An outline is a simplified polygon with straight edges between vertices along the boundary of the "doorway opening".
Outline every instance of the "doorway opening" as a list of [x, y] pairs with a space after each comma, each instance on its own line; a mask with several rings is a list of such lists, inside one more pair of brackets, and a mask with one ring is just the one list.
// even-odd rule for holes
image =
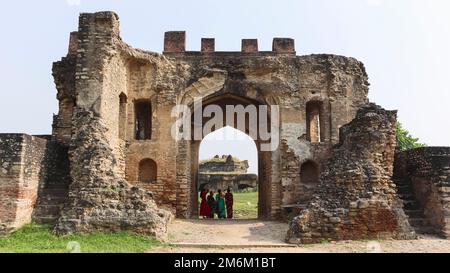
[[[256, 205], [256, 214], [254, 206], [252, 216], [244, 216], [244, 219], [255, 218], [260, 220], [275, 219], [278, 215], [279, 199], [273, 198], [273, 195], [278, 193], [278, 189], [273, 185], [274, 167], [278, 159], [278, 153], [266, 148], [271, 145], [271, 139], [264, 138], [268, 135], [263, 133], [266, 128], [271, 129], [270, 124], [271, 120], [270, 112], [264, 111], [265, 104], [251, 99], [230, 94], [213, 96], [203, 99], [201, 105], [191, 104], [191, 135], [192, 141], [187, 142], [187, 150], [190, 161], [189, 165], [190, 175], [188, 179], [190, 183], [190, 197], [187, 208], [189, 218], [198, 219], [201, 205], [199, 201], [199, 191], [202, 185], [199, 180], [200, 170], [200, 161], [215, 158], [225, 160], [231, 155], [230, 162], [235, 157], [240, 161], [248, 160], [245, 155], [239, 156], [238, 152], [247, 147], [251, 147], [252, 162], [248, 168], [248, 173], [257, 175], [256, 182], [243, 183], [236, 189], [237, 193], [253, 191], [254, 198], [243, 203], [247, 205]], [[237, 144], [229, 146], [230, 148], [213, 152], [211, 148], [205, 150], [210, 152], [208, 156], [200, 156], [200, 147], [205, 145], [209, 138], [217, 138], [217, 133], [223, 137], [230, 135], [236, 137], [242, 141], [247, 139], [247, 144], [241, 147]], [[200, 114], [209, 111], [214, 108], [213, 115], [203, 115], [202, 120], [198, 121], [195, 117], [196, 110], [200, 109]], [[220, 139], [210, 146], [216, 148], [224, 147], [226, 140]], [[200, 128], [200, 140], [195, 133], [196, 128]], [[265, 127], [260, 127], [260, 123], [265, 125], [265, 121], [270, 123]], [[260, 111], [249, 111], [261, 108]], [[272, 132], [268, 131], [270, 137]], [[235, 109], [230, 111], [229, 108]]]
[[[230, 126], [226, 126], [207, 135], [200, 143], [198, 174], [198, 192], [200, 198], [202, 190], [205, 190], [209, 196], [212, 190], [216, 199], [219, 189], [224, 196], [229, 189], [233, 196], [233, 202], [232, 211], [226, 208], [226, 215], [232, 214], [232, 219], [258, 219], [259, 192], [258, 161], [258, 150], [254, 140], [246, 134]], [[201, 210], [201, 199], [199, 199], [199, 206]], [[216, 212], [215, 216], [216, 220], [219, 216]]]

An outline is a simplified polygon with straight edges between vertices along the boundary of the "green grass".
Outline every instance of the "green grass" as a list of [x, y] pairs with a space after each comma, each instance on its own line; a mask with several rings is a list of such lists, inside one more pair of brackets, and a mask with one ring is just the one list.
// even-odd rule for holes
[[233, 205], [234, 213], [234, 218], [239, 219], [254, 219], [258, 217], [258, 192], [247, 192], [245, 193], [233, 193], [234, 197], [234, 207]]
[[7, 236], [0, 236], [0, 253], [66, 253], [76, 251], [79, 245], [79, 252], [86, 253], [139, 253], [144, 252], [156, 246], [162, 246], [161, 243], [152, 237], [134, 234], [130, 232], [104, 233], [97, 233], [78, 235], [73, 235], [58, 237], [52, 234], [51, 227], [43, 225], [30, 224], [17, 231]]

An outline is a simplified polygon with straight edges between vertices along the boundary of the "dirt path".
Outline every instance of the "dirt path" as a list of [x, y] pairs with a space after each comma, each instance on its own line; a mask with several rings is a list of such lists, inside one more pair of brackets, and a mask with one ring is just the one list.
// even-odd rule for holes
[[295, 246], [284, 244], [284, 239], [288, 227], [286, 223], [276, 222], [267, 222], [255, 220], [222, 221], [216, 220], [176, 220], [169, 227], [169, 243], [176, 245], [175, 247], [162, 247], [153, 249], [149, 252], [164, 253], [202, 253], [206, 252], [227, 253], [239, 252], [252, 253], [328, 253], [336, 252], [339, 253], [383, 252], [406, 253], [450, 253], [450, 240], [445, 240], [430, 236], [422, 236], [417, 240], [399, 241], [395, 240], [377, 241], [346, 241], [311, 245]]
[[284, 240], [288, 227], [286, 223], [276, 222], [265, 222], [257, 220], [175, 220], [169, 227], [169, 242], [175, 244], [219, 245], [246, 245], [250, 246], [277, 245], [285, 245]]

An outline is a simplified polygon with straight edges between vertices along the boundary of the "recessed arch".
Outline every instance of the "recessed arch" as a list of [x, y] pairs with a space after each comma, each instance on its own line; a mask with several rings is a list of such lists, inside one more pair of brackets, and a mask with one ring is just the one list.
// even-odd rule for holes
[[148, 159], [144, 159], [139, 162], [139, 167], [138, 178], [139, 182], [146, 183], [152, 183], [156, 182], [157, 178], [157, 165], [155, 161], [151, 159], [147, 158]]
[[[232, 127], [248, 135], [250, 134], [257, 141], [259, 137], [260, 128], [258, 127], [259, 121], [263, 118], [260, 114], [259, 110], [259, 106], [268, 106], [261, 101], [229, 93], [220, 95], [214, 94], [202, 99], [201, 104], [197, 105], [193, 102], [190, 106], [192, 117], [192, 126], [191, 131], [192, 135], [192, 139], [195, 139], [194, 134], [195, 133], [194, 126], [199, 124], [196, 123], [194, 115], [195, 111], [203, 111], [212, 105], [219, 106], [223, 113], [224, 113], [222, 117], [222, 126], [213, 129], [207, 133], [213, 132], [227, 126]], [[244, 111], [251, 110], [256, 110], [256, 116], [252, 116], [246, 112], [245, 115], [245, 120], [243, 126], [239, 126], [238, 118], [239, 114], [234, 114], [234, 120], [229, 120], [226, 115], [228, 106], [243, 107]], [[270, 134], [271, 126], [271, 110], [269, 106], [267, 109], [267, 116], [264, 117], [267, 122], [267, 130]], [[203, 117], [201, 122], [202, 129], [214, 116], [210, 117]], [[256, 136], [253, 132], [256, 132]], [[204, 138], [207, 135], [203, 135]]]
[[311, 160], [308, 160], [301, 165], [300, 174], [300, 180], [302, 184], [311, 185], [317, 185], [319, 182], [319, 178], [320, 174], [319, 165], [315, 162]]
[[128, 99], [125, 93], [122, 92], [119, 96], [119, 124], [118, 122], [119, 129], [118, 127], [119, 134], [119, 138], [124, 140], [126, 137], [126, 129], [127, 109], [127, 103]]

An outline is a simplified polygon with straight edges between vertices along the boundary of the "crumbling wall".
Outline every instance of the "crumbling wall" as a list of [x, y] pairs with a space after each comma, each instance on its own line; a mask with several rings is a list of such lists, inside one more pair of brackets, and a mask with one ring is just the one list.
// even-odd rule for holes
[[209, 173], [220, 172], [243, 173], [247, 173], [249, 167], [247, 159], [242, 161], [234, 158], [230, 155], [222, 155], [221, 159], [218, 155], [212, 159], [208, 160], [204, 160], [199, 163], [199, 171]]
[[[332, 146], [339, 141], [338, 129], [353, 119], [358, 108], [367, 102], [368, 84], [366, 71], [362, 63], [352, 58], [332, 55], [296, 56], [294, 40], [274, 38], [272, 51], [266, 52], [259, 51], [257, 40], [243, 40], [241, 52], [215, 52], [213, 39], [202, 39], [202, 52], [186, 52], [186, 32], [166, 32], [164, 54], [159, 54], [131, 48], [120, 39], [117, 15], [110, 12], [81, 15], [79, 31], [71, 43], [69, 56], [55, 67], [58, 90], [63, 94], [75, 89], [75, 107], [73, 111], [61, 111], [63, 119], [77, 113], [92, 112], [107, 129], [104, 134], [116, 162], [111, 172], [133, 184], [152, 191], [159, 206], [168, 207], [180, 217], [195, 217], [198, 182], [198, 143], [182, 140], [178, 141], [172, 138], [171, 130], [176, 118], [171, 115], [172, 108], [180, 103], [190, 107], [194, 97], [202, 97], [206, 102], [210, 99], [223, 103], [235, 100], [243, 104], [279, 106], [280, 114], [280, 146], [273, 152], [259, 152], [261, 188], [264, 193], [260, 201], [268, 218], [279, 218], [283, 206], [299, 203], [308, 203], [317, 184], [301, 181], [301, 167], [305, 162], [313, 161], [321, 171], [323, 162], [334, 155]], [[151, 105], [151, 139], [136, 139], [135, 103], [143, 101]], [[156, 163], [156, 178], [149, 181], [139, 181], [139, 164], [147, 159]], [[64, 130], [63, 136], [73, 135], [77, 128], [72, 123], [72, 132]], [[315, 105], [313, 119], [308, 111], [308, 105]], [[316, 130], [314, 139], [308, 138], [310, 128]], [[64, 109], [70, 109], [70, 103], [63, 103]], [[74, 58], [76, 65], [68, 62]], [[72, 74], [75, 84], [69, 79]], [[76, 148], [72, 142], [72, 151]]]
[[79, 164], [72, 164], [71, 173], [73, 181], [70, 187], [69, 198], [64, 207], [55, 229], [57, 233], [62, 234], [77, 232], [88, 232], [94, 230], [104, 230], [108, 231], [129, 230], [154, 235], [160, 238], [164, 238], [168, 222], [171, 216], [169, 212], [157, 208], [151, 193], [136, 187], [131, 186], [114, 172], [117, 161], [105, 135], [107, 129], [100, 119], [91, 112], [78, 109], [74, 117], [74, 123], [78, 128], [72, 141], [73, 147], [70, 152], [70, 160]]
[[75, 76], [76, 100], [77, 104], [74, 110], [72, 122], [73, 129], [69, 152], [71, 165], [71, 176], [73, 181], [69, 191], [69, 198], [63, 208], [55, 230], [58, 234], [63, 234], [75, 232], [87, 232], [95, 230], [130, 230], [154, 235], [162, 239], [166, 234], [167, 224], [171, 216], [169, 212], [158, 209], [150, 193], [127, 183], [120, 171], [123, 152], [118, 149], [119, 137], [118, 127], [119, 121], [119, 95], [126, 87], [119, 57], [122, 51], [123, 44], [120, 38], [118, 16], [111, 12], [100, 12], [93, 14], [81, 14], [79, 24], [77, 54], [77, 63]]
[[[355, 116], [358, 109], [368, 101], [368, 78], [363, 64], [355, 59], [341, 56], [321, 54], [297, 57], [298, 64], [297, 73], [293, 78], [298, 80], [298, 86], [293, 85], [297, 90], [289, 92], [285, 91], [278, 95], [282, 109], [280, 138], [281, 142], [280, 148], [282, 160], [281, 164], [282, 202], [284, 206], [308, 204], [311, 198], [311, 194], [315, 189], [316, 185], [308, 185], [301, 181], [301, 165], [310, 160], [316, 162], [320, 168], [323, 162], [332, 156], [332, 146], [339, 141], [338, 133], [341, 126], [350, 122]], [[309, 107], [311, 103], [320, 106], [318, 115], [320, 119], [320, 142], [313, 142], [308, 138], [310, 126], [308, 126]]]
[[[178, 153], [177, 141], [171, 136], [171, 128], [177, 118], [171, 116], [172, 108], [176, 105], [177, 97], [174, 93], [184, 88], [185, 73], [183, 63], [177, 64], [170, 61], [160, 54], [136, 50], [122, 43], [122, 54], [127, 61], [127, 106], [126, 137], [127, 145], [125, 151], [125, 174], [126, 180], [135, 185], [146, 189], [154, 193], [154, 198], [158, 205], [180, 215], [185, 215], [177, 209], [177, 168], [176, 160]], [[143, 140], [136, 139], [136, 102], [145, 102], [151, 104], [151, 138]], [[157, 171], [157, 179], [151, 183], [139, 181], [139, 166], [141, 161], [151, 159], [156, 163]]]
[[393, 165], [396, 142], [396, 111], [387, 111], [373, 104], [368, 104], [361, 108], [352, 122], [342, 127], [340, 133], [340, 143], [334, 150], [334, 156], [323, 165], [320, 182], [315, 193], [315, 198], [309, 206], [290, 222], [287, 237], [287, 241], [291, 243], [315, 243], [326, 240], [398, 238], [396, 239], [413, 238], [415, 235], [410, 226], [404, 213], [401, 202], [397, 195], [395, 186], [391, 178], [393, 171]]
[[43, 138], [20, 134], [2, 134], [0, 137], [0, 233], [12, 231], [30, 222], [38, 193], [39, 184], [42, 183], [45, 177], [45, 164], [44, 164], [47, 140]]
[[72, 117], [74, 108], [76, 103], [75, 92], [75, 78], [77, 54], [78, 38], [78, 32], [72, 32], [70, 37], [68, 54], [59, 61], [54, 63], [52, 69], [56, 88], [58, 92], [57, 94], [57, 98], [59, 102], [59, 110], [58, 114], [54, 116], [52, 137], [55, 141], [61, 144], [69, 146], [72, 132]]
[[258, 190], [258, 178], [256, 174], [231, 174], [223, 173], [219, 174], [203, 173], [199, 173], [198, 178], [199, 190], [206, 189], [217, 191], [220, 189], [224, 192], [228, 189], [238, 192], [249, 188], [253, 188], [254, 190]]
[[424, 210], [424, 214], [436, 233], [446, 238], [450, 237], [450, 147], [425, 147], [397, 153], [395, 157], [394, 172], [394, 178], [402, 180], [403, 183], [407, 183], [412, 185], [414, 195], [420, 203]]

